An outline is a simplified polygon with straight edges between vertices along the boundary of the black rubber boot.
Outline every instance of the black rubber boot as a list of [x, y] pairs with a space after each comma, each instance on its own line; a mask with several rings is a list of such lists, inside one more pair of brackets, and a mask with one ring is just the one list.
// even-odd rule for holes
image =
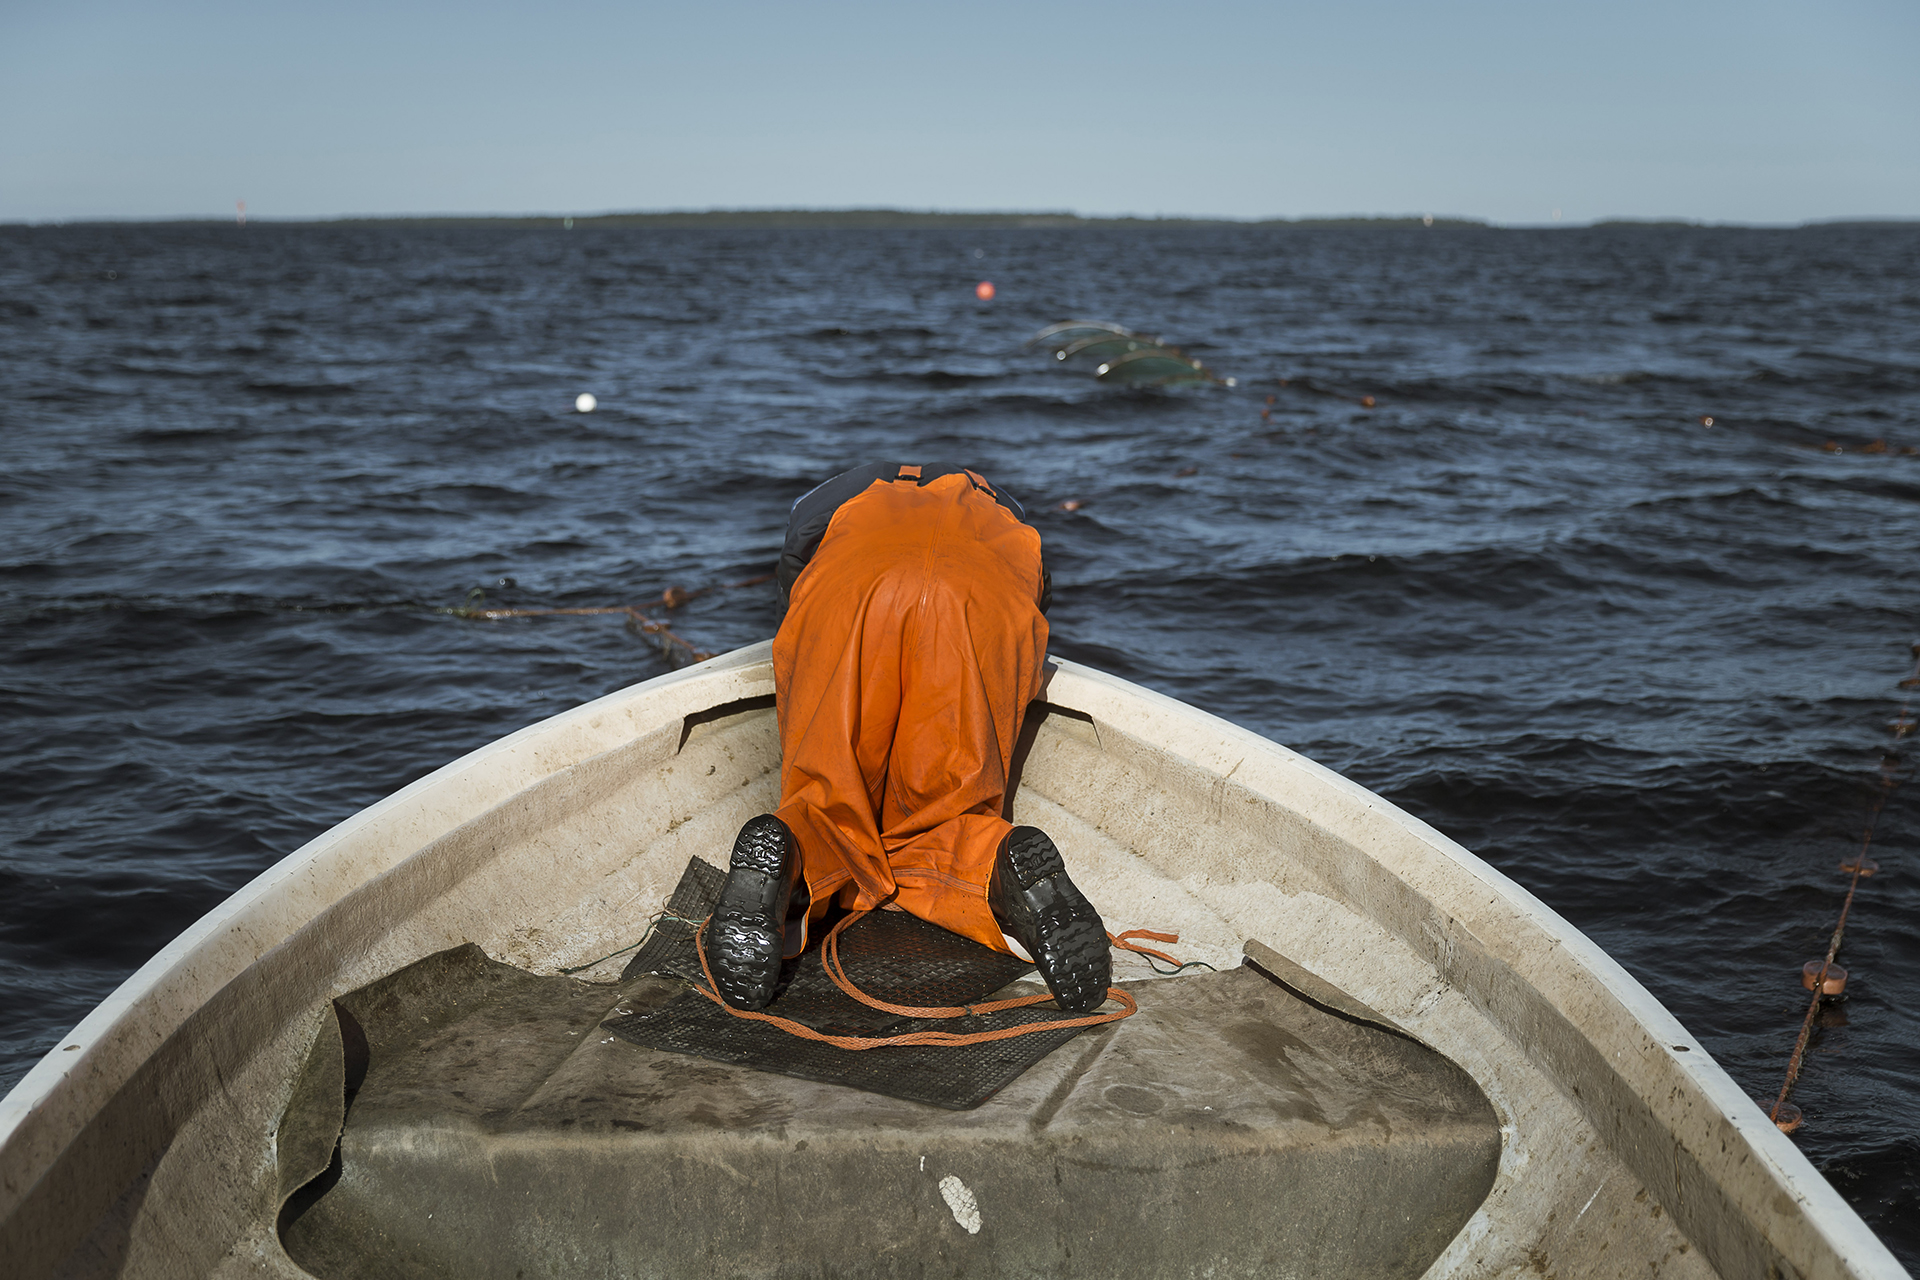
[[794, 886], [798, 859], [793, 837], [785, 823], [769, 813], [750, 819], [738, 833], [732, 850], [729, 873], [704, 934], [706, 958], [720, 997], [735, 1008], [762, 1010], [772, 999], [780, 976], [787, 913]]
[[1077, 1013], [1089, 1011], [1103, 1001], [1112, 976], [1109, 945], [1101, 916], [1069, 878], [1057, 847], [1043, 831], [1027, 825], [1013, 828], [1000, 850], [989, 886], [989, 905], [998, 924], [1029, 953], [1061, 1010]]

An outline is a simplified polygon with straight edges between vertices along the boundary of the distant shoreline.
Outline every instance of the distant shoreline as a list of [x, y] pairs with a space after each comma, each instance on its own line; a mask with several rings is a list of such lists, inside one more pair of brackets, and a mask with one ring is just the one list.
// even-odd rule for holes
[[616, 228], [889, 229], [1184, 229], [1314, 227], [1487, 227], [1485, 221], [1435, 217], [1429, 225], [1422, 217], [1357, 217], [1251, 220], [1191, 217], [1152, 218], [1132, 217], [1086, 217], [1066, 212], [921, 212], [885, 209], [797, 210], [722, 210], [687, 212], [624, 213], [571, 217], [465, 217], [341, 218], [327, 221], [352, 225], [422, 223], [442, 225], [549, 226], [570, 221], [574, 229]]
[[[787, 209], [633, 212], [586, 215], [388, 215], [311, 218], [249, 217], [248, 223], [278, 227], [303, 226], [381, 227], [396, 226], [526, 229], [1051, 229], [1375, 228], [1485, 228], [1492, 225], [1482, 220], [1434, 217], [1430, 224], [1422, 217], [1343, 217], [1255, 220], [1196, 217], [1087, 217], [1065, 212], [928, 212], [873, 208], [842, 210]], [[12, 225], [168, 225], [233, 224], [231, 216], [135, 219], [71, 219]]]
[[[1839, 219], [1788, 224], [1707, 223], [1675, 219], [1609, 219], [1586, 223], [1505, 225], [1464, 217], [1364, 216], [1251, 219], [1192, 217], [1087, 217], [1065, 212], [925, 212], [875, 208], [840, 210], [724, 210], [615, 213], [592, 215], [415, 215], [296, 218], [253, 217], [249, 224], [272, 227], [392, 227], [596, 230], [607, 229], [1035, 230], [1179, 230], [1202, 229], [1279, 230], [1356, 229], [1587, 230], [1605, 228], [1650, 229], [1790, 230], [1855, 226], [1916, 227], [1920, 219]], [[37, 226], [233, 225], [234, 219], [213, 217], [0, 221], [0, 226]]]

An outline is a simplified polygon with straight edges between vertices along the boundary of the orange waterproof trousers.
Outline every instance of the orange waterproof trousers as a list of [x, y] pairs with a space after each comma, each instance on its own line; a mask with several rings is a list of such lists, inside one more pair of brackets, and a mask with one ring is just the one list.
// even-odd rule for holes
[[797, 579], [772, 651], [782, 747], [780, 817], [795, 834], [815, 915], [838, 893], [841, 904], [860, 910], [891, 900], [914, 915], [999, 950], [1007, 949], [985, 898], [996, 854], [1011, 825], [1002, 817], [1011, 758], [1026, 706], [1039, 693], [1049, 628], [1038, 607], [1041, 582], [1040, 536], [980, 489], [978, 477], [956, 473], [916, 486], [917, 468], [902, 468], [902, 480], [878, 481], [837, 509], [814, 557]]

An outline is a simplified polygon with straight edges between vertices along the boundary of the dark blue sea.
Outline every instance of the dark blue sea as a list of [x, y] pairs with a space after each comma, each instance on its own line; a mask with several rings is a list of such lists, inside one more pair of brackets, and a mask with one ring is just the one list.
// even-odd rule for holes
[[[771, 634], [771, 586], [718, 588], [670, 610], [647, 602], [767, 572], [792, 498], [845, 466], [879, 457], [964, 461], [1015, 491], [1035, 514], [1054, 576], [1054, 651], [1171, 694], [1304, 751], [1437, 825], [1542, 897], [1642, 979], [1754, 1096], [1777, 1092], [1805, 1004], [1798, 969], [1824, 951], [1882, 774], [1904, 781], [1916, 740], [1895, 740], [1920, 615], [1920, 227], [944, 231], [530, 230], [262, 225], [0, 226], [0, 1089], [180, 929], [315, 834], [462, 753], [577, 703], [668, 670], [669, 657], [610, 615], [475, 623], [444, 611], [471, 599], [524, 608], [639, 604], [698, 647], [718, 652]], [[1824, 1015], [1795, 1098], [1808, 1118], [1794, 1139], [1911, 1267], [1920, 1268], [1920, 786], [1887, 800], [1843, 950], [1850, 997]], [[1239, 384], [1173, 392], [1116, 389], [1023, 343], [1040, 326], [1077, 316], [1162, 335]]]

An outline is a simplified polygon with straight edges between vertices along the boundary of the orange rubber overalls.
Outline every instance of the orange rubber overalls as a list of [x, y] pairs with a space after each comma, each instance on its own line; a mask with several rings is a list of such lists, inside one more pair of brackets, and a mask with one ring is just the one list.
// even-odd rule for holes
[[815, 554], [796, 581], [772, 650], [782, 759], [780, 818], [793, 830], [815, 917], [835, 898], [851, 909], [872, 909], [887, 900], [923, 919], [1001, 951], [1008, 950], [985, 897], [998, 850], [1011, 825], [1003, 816], [1011, 757], [1027, 704], [1039, 693], [1050, 628], [1040, 610], [1040, 535], [997, 502], [973, 473], [950, 474], [917, 486], [920, 468], [909, 466], [894, 480], [877, 480], [837, 509]]

